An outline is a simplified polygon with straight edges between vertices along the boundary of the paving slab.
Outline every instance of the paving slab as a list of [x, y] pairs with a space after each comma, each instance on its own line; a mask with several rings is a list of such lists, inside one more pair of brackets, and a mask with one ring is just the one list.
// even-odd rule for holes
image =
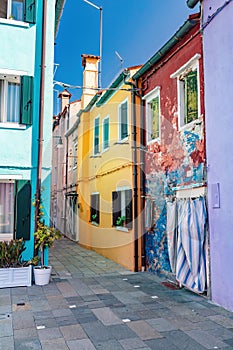
[[134, 273], [95, 253], [81, 248], [78, 244], [67, 239], [62, 239], [54, 243], [55, 247], [50, 253], [50, 262], [53, 266], [53, 273], [50, 283], [46, 286], [37, 286], [0, 289], [0, 350], [73, 350], [102, 350], [149, 350], [153, 349], [160, 350], [201, 350], [208, 349], [229, 350], [233, 349], [233, 313], [214, 304], [205, 297], [199, 296], [183, 288], [178, 290], [170, 290], [161, 284], [167, 278], [147, 273]]

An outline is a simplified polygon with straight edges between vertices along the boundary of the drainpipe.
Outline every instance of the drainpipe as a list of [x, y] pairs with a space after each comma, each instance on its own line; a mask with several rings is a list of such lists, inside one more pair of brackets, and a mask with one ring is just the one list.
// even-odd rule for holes
[[[142, 189], [141, 206], [143, 208], [145, 208], [145, 154], [144, 150], [145, 144], [145, 103], [141, 98], [140, 109], [140, 144], [141, 148], [140, 153], [141, 173], [140, 180], [140, 185]], [[142, 270], [145, 271], [146, 269], [146, 252], [145, 248], [146, 244], [145, 239], [145, 216], [143, 213], [141, 221], [142, 223], [141, 227], [142, 233]], [[138, 87], [138, 79], [136, 83]]]
[[40, 212], [41, 196], [41, 189], [42, 167], [42, 157], [43, 139], [43, 135], [44, 113], [44, 99], [45, 77], [45, 64], [46, 42], [46, 29], [47, 7], [47, 0], [43, 0], [43, 14], [42, 27], [43, 25], [42, 32], [42, 42], [41, 65], [41, 74], [40, 101], [39, 120], [38, 143], [38, 161], [37, 176], [36, 193], [35, 216], [35, 232], [38, 226], [37, 224], [39, 217]]
[[[66, 137], [66, 148], [65, 153], [66, 151], [65, 166], [65, 206], [64, 221], [65, 219], [64, 226], [64, 233], [66, 236], [67, 222], [67, 197], [68, 179], [68, 136], [64, 136]], [[69, 126], [70, 112], [70, 103], [67, 108], [67, 130], [69, 130]]]
[[124, 82], [126, 85], [130, 85], [132, 88], [132, 119], [133, 127], [132, 125], [133, 143], [133, 160], [134, 164], [133, 169], [133, 174], [134, 182], [133, 180], [134, 192], [134, 271], [138, 273], [138, 193], [137, 182], [138, 178], [137, 169], [137, 157], [136, 138], [137, 134], [136, 127], [136, 89], [135, 91], [136, 86], [134, 83], [126, 81], [126, 75], [124, 78]]

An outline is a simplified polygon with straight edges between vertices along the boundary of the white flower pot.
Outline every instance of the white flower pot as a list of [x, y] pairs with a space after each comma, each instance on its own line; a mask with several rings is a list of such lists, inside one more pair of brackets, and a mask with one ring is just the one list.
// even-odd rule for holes
[[35, 282], [36, 285], [40, 285], [40, 286], [49, 284], [50, 278], [52, 267], [50, 266], [46, 266], [45, 268], [37, 267], [34, 268], [34, 272]]
[[31, 286], [32, 267], [31, 265], [27, 267], [9, 268], [0, 268], [0, 288], [13, 287], [27, 286]]

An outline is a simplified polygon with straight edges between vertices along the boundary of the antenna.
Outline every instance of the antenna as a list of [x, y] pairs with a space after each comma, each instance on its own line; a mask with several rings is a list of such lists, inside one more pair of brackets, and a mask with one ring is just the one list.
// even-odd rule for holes
[[122, 70], [123, 63], [123, 59], [117, 51], [115, 51], [116, 56], [118, 57], [120, 61], [120, 66]]

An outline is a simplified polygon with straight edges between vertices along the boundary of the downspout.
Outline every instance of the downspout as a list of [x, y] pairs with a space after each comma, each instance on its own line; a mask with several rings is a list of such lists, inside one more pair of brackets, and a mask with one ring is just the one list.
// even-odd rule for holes
[[[141, 208], [145, 209], [145, 154], [144, 150], [145, 144], [145, 104], [140, 95], [140, 149], [140, 160], [141, 166], [140, 171], [141, 169], [140, 180], [140, 186], [142, 190], [141, 193], [142, 193], [141, 202]], [[145, 218], [144, 211], [143, 209], [143, 214], [141, 220], [142, 242], [141, 252], [142, 260], [142, 271], [146, 271], [146, 252], [145, 248], [146, 244], [145, 239]], [[136, 85], [138, 88], [138, 80], [136, 80]]]
[[46, 43], [46, 30], [47, 8], [47, 0], [43, 0], [43, 14], [42, 27], [43, 25], [42, 32], [42, 42], [41, 65], [41, 74], [40, 101], [39, 119], [38, 142], [38, 161], [37, 176], [36, 193], [35, 216], [35, 231], [37, 230], [39, 217], [40, 217], [41, 192], [42, 167], [42, 159], [43, 137], [44, 114], [44, 101], [45, 79], [45, 65]]
[[137, 179], [138, 181], [137, 172], [137, 158], [136, 137], [137, 132], [136, 127], [136, 89], [135, 91], [136, 86], [134, 83], [126, 81], [126, 75], [124, 78], [124, 82], [126, 85], [130, 85], [132, 88], [132, 119], [133, 127], [132, 125], [133, 143], [133, 174], [134, 198], [134, 202], [133, 200], [134, 206], [134, 258], [134, 271], [138, 273], [138, 196]]
[[[67, 196], [68, 178], [68, 136], [64, 136], [66, 137], [66, 143], [65, 147], [66, 147], [65, 153], [66, 151], [65, 166], [65, 210], [64, 221], [65, 219], [64, 226], [64, 234], [66, 234], [67, 222]], [[70, 103], [67, 108], [67, 130], [69, 130], [69, 126], [70, 110]]]

